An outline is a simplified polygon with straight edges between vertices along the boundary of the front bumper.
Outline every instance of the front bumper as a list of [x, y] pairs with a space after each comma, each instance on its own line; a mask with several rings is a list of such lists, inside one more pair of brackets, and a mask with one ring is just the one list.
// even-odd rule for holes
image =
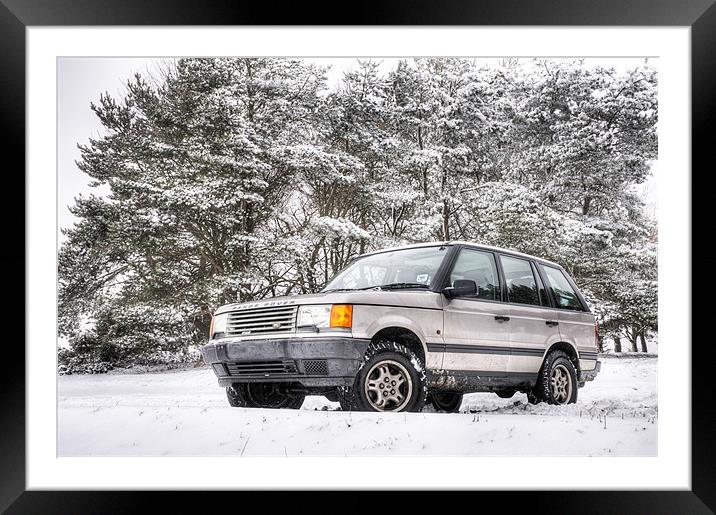
[[228, 338], [216, 340], [204, 346], [201, 350], [204, 361], [212, 367], [221, 386], [228, 386], [234, 383], [285, 382], [298, 383], [305, 387], [317, 387], [348, 386], [352, 384], [370, 340], [336, 336], [307, 338], [297, 337], [271, 338], [256, 340], [244, 340]]

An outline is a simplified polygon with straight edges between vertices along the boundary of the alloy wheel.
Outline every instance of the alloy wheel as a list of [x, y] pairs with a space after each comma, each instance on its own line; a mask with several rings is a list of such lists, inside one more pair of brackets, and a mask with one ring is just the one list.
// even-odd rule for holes
[[401, 363], [391, 360], [385, 360], [377, 363], [368, 371], [364, 385], [366, 398], [372, 407], [379, 411], [399, 411], [407, 405], [411, 398], [413, 391], [413, 384], [409, 372]]
[[550, 378], [550, 387], [552, 396], [556, 404], [567, 404], [571, 398], [572, 394], [572, 379], [570, 373], [564, 365], [560, 364], [553, 368]]

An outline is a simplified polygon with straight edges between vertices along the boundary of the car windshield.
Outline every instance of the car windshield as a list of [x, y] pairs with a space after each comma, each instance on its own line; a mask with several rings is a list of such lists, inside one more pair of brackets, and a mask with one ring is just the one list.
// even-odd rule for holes
[[325, 287], [322, 291], [353, 290], [368, 289], [380, 287], [384, 289], [423, 288], [428, 288], [447, 253], [447, 246], [431, 246], [397, 250], [360, 257], [336, 275]]

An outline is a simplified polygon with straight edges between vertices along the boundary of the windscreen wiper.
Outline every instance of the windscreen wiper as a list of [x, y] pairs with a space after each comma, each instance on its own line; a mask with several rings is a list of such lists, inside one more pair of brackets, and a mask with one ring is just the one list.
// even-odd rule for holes
[[322, 290], [318, 293], [331, 293], [335, 292], [356, 291], [368, 290], [378, 288], [380, 287], [376, 285], [377, 286], [372, 286], [361, 288], [339, 288], [327, 290]]
[[378, 288], [386, 290], [395, 289], [419, 288], [429, 288], [429, 285], [422, 283], [399, 282], [401, 283], [392, 283], [378, 286]]

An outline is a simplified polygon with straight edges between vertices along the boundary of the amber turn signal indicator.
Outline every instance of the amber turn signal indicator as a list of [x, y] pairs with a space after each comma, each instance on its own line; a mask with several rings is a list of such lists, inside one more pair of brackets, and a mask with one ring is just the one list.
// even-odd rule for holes
[[330, 328], [352, 328], [352, 305], [345, 305], [335, 304], [331, 306], [330, 321]]

